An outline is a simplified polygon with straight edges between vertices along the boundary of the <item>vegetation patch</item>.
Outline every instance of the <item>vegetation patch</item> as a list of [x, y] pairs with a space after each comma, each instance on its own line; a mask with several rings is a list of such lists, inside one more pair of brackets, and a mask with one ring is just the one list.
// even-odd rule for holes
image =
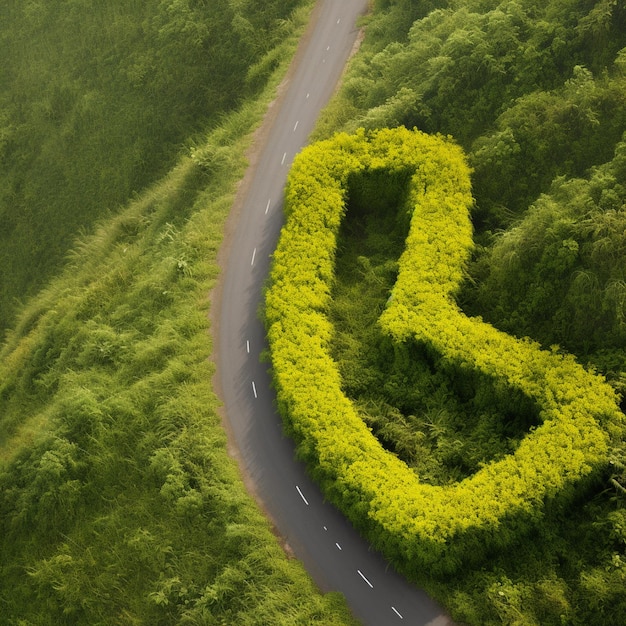
[[[0, 620], [3, 626], [82, 624], [169, 626], [173, 625], [354, 624], [343, 598], [338, 593], [320, 594], [299, 562], [286, 556], [264, 516], [246, 492], [233, 459], [229, 457], [215, 395], [210, 384], [214, 371], [207, 299], [218, 274], [216, 255], [237, 184], [246, 170], [245, 153], [285, 71], [308, 15], [306, 6], [283, 24], [285, 37], [274, 56], [280, 71], [266, 75], [262, 92], [222, 118], [220, 124], [197, 141], [193, 153], [180, 155], [170, 172], [115, 215], [98, 223], [73, 248], [65, 270], [23, 308], [0, 351]], [[172, 29], [185, 26], [176, 20], [188, 9], [189, 27], [203, 29], [203, 20], [194, 21], [193, 2], [159, 3], [173, 14]], [[3, 3], [0, 13], [15, 5], [44, 21], [54, 19], [45, 2], [13, 3]], [[98, 17], [115, 3], [65, 2], [76, 10], [89, 4]], [[149, 3], [119, 3], [122, 10], [149, 8]], [[173, 59], [181, 72], [192, 70], [178, 59]], [[238, 9], [252, 10], [254, 4], [237, 3]], [[203, 3], [207, 10], [227, 3]], [[0, 72], [11, 70], [13, 64], [4, 64]]]
[[[601, 373], [623, 399], [626, 395], [626, 185], [626, 98], [626, 4], [612, 0], [497, 0], [376, 0], [366, 21], [366, 37], [346, 72], [342, 88], [323, 114], [314, 137], [324, 139], [339, 131], [405, 126], [434, 134], [452, 135], [467, 155], [472, 171], [474, 248], [456, 301], [466, 314], [483, 319], [511, 336], [532, 338], [546, 350], [572, 353], [579, 362]], [[421, 580], [460, 622], [479, 626], [602, 626], [626, 623], [626, 445], [623, 435], [612, 441], [596, 484], [588, 490], [581, 489], [567, 508], [546, 506], [532, 536], [439, 582], [423, 570]], [[348, 365], [347, 335], [333, 317], [338, 332], [331, 345], [345, 384], [373, 373], [369, 361]], [[445, 457], [446, 444], [435, 466], [420, 466], [420, 476], [443, 482], [458, 474], [458, 457]], [[383, 434], [412, 445], [403, 422]], [[439, 410], [446, 431], [436, 441], [463, 439]], [[415, 387], [398, 376], [395, 397], [410, 396]], [[414, 345], [409, 352], [413, 368], [425, 350]], [[444, 401], [433, 392], [429, 405], [440, 407]], [[341, 252], [338, 253], [338, 281], [342, 281]], [[362, 296], [367, 298], [366, 276], [361, 281]], [[333, 297], [342, 294], [342, 285], [334, 286]], [[468, 443], [459, 450], [467, 459]], [[361, 348], [351, 339], [353, 354]], [[429, 435], [429, 447], [440, 445]]]
[[[605, 466], [610, 435], [621, 434], [621, 416], [613, 390], [598, 377], [587, 372], [571, 358], [541, 350], [537, 344], [512, 338], [477, 319], [466, 318], [451, 299], [458, 287], [472, 246], [469, 171], [459, 149], [445, 139], [400, 129], [337, 135], [307, 148], [294, 163], [286, 192], [287, 223], [276, 251], [266, 303], [266, 317], [279, 403], [299, 444], [299, 451], [329, 496], [372, 541], [409, 574], [426, 567], [432, 574], [454, 572], [463, 563], [481, 561], [488, 551], [510, 545], [541, 519], [543, 506], [571, 500], [579, 486]], [[513, 454], [487, 464], [467, 479], [444, 487], [423, 484], [401, 460], [385, 451], [372, 436], [341, 388], [341, 376], [328, 348], [334, 330], [328, 315], [339, 228], [345, 211], [349, 178], [362, 170], [384, 170], [397, 182], [409, 173], [411, 178], [404, 208], [410, 224], [405, 249], [398, 261], [397, 278], [378, 323], [393, 345], [396, 360], [407, 363], [411, 345], [424, 346], [455, 367], [479, 372], [531, 398], [538, 406], [542, 423], [523, 439]]]
[[334, 330], [330, 347], [332, 356], [339, 368], [344, 392], [354, 403], [359, 414], [386, 449], [394, 453], [412, 468], [424, 483], [441, 485], [468, 477], [485, 463], [513, 452], [529, 428], [539, 425], [537, 406], [522, 393], [502, 385], [475, 370], [462, 369], [437, 357], [436, 353], [417, 343], [406, 346], [406, 358], [398, 359], [394, 344], [383, 332], [378, 320], [386, 305], [397, 276], [399, 258], [404, 246], [409, 224], [404, 207], [410, 181], [406, 173], [395, 179], [388, 171], [362, 171], [348, 179], [346, 212], [338, 234], [335, 275], [329, 311]]
[[140, 193], [167, 173], [176, 163], [186, 145], [203, 144], [205, 129], [217, 127], [224, 116], [248, 99], [257, 97], [286, 54], [283, 43], [289, 39], [295, 10], [305, 4], [300, 0], [267, 0], [261, 8], [251, 0], [198, 2], [191, 0], [129, 2], [125, 0], [58, 0], [54, 2], [7, 0], [0, 7], [0, 57], [9, 60], [0, 67], [0, 281], [0, 337], [14, 324], [20, 305], [40, 290], [61, 267], [78, 234], [91, 231], [94, 222], [117, 212]]

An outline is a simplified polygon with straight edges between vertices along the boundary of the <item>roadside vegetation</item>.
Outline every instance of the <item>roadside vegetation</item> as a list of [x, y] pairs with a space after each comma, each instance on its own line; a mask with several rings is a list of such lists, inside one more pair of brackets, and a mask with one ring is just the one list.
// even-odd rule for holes
[[199, 2], [188, 0], [130, 2], [122, 0], [57, 0], [53, 2], [38, 0], [6, 0], [0, 7], [0, 58], [5, 59], [0, 68], [0, 267], [0, 334], [12, 324], [20, 303], [37, 292], [62, 265], [77, 233], [90, 230], [93, 220], [110, 216], [175, 165], [187, 145], [204, 142], [205, 130], [218, 125], [223, 115], [259, 93], [284, 54], [279, 42], [290, 36], [292, 10], [304, 3], [298, 0], [267, 0], [261, 8], [250, 0]]
[[[2, 255], [25, 248], [21, 258], [29, 272], [44, 260], [43, 250], [29, 249], [29, 232], [51, 253], [50, 267], [32, 283], [25, 273], [4, 292], [5, 316], [17, 291], [27, 303], [2, 321], [12, 320], [0, 352], [0, 620], [6, 625], [115, 624], [171, 625], [354, 624], [341, 595], [321, 595], [299, 563], [286, 556], [263, 515], [247, 494], [226, 443], [210, 381], [214, 371], [208, 316], [210, 291], [218, 273], [216, 254], [236, 187], [245, 169], [245, 151], [285, 70], [310, 11], [310, 3], [264, 3], [262, 12], [252, 3], [62, 3], [52, 8], [49, 3], [3, 3], [0, 22], [3, 50], [30, 40], [40, 56], [3, 65], [1, 85], [14, 85], [4, 130], [2, 218], [16, 227], [3, 233]], [[132, 105], [107, 80], [125, 83], [132, 68], [138, 84]], [[219, 46], [231, 45], [219, 57], [208, 44], [219, 33]], [[94, 64], [83, 80], [96, 80], [98, 87], [82, 85], [83, 63]], [[35, 97], [16, 87], [30, 77]], [[25, 298], [46, 280], [46, 286], [33, 298]], [[90, 101], [94, 107], [85, 119], [80, 115]], [[52, 110], [40, 111], [45, 93]], [[123, 115], [123, 123], [111, 118], [113, 109]], [[64, 97], [57, 103], [55, 81]], [[75, 239], [78, 224], [87, 231]], [[50, 279], [63, 258], [64, 268]], [[10, 275], [3, 257], [3, 278]]]
[[[455, 301], [467, 316], [476, 316], [513, 337], [531, 339], [547, 352], [572, 355], [590, 371], [603, 374], [620, 401], [626, 389], [626, 249], [624, 245], [626, 207], [626, 12], [622, 3], [611, 1], [433, 1], [377, 0], [367, 22], [366, 36], [345, 77], [342, 89], [323, 115], [314, 137], [322, 139], [337, 131], [403, 126], [451, 136], [465, 151], [472, 173], [474, 247]], [[408, 349], [403, 367], [381, 339], [379, 318], [398, 279], [398, 260], [405, 247], [406, 232], [390, 214], [404, 198], [397, 191], [383, 198], [381, 179], [374, 174], [362, 191], [352, 191], [338, 242], [332, 298], [327, 310], [332, 320], [331, 347], [344, 390], [381, 443], [431, 485], [455, 485], [516, 450], [541, 421], [526, 394], [513, 397], [455, 370], [421, 344]], [[593, 480], [560, 501], [548, 504], [534, 533], [521, 533], [508, 548], [440, 579], [423, 570], [415, 575], [462, 621], [478, 625], [601, 625], [626, 622], [626, 444], [619, 428], [612, 433]]]
[[[398, 128], [336, 135], [307, 147], [294, 160], [286, 190], [287, 221], [275, 252], [265, 311], [278, 403], [303, 458], [327, 495], [398, 569], [416, 581], [424, 571], [438, 580], [479, 566], [539, 531], [547, 514], [565, 514], [572, 503], [598, 485], [599, 476], [606, 471], [609, 448], [624, 436], [623, 418], [613, 389], [600, 377], [588, 372], [571, 357], [544, 350], [528, 339], [519, 340], [474, 317], [466, 317], [453, 300], [472, 245], [468, 208], [471, 203], [469, 172], [459, 148], [440, 137]], [[368, 191], [377, 197], [384, 189], [400, 203], [389, 214], [388, 224], [410, 222], [405, 247], [397, 263], [397, 277], [384, 302], [378, 303], [378, 341], [365, 346], [371, 369], [384, 369], [382, 376], [366, 385], [363, 394], [408, 416], [419, 436], [419, 422], [410, 414], [424, 411], [415, 401], [428, 394], [427, 379], [448, 380], [450, 394], [463, 395], [492, 410], [476, 425], [467, 420], [466, 428], [497, 439], [498, 427], [526, 425], [525, 437], [511, 443], [513, 451], [495, 460], [481, 458], [477, 468], [463, 479], [436, 486], [383, 449], [358, 414], [358, 394], [351, 400], [343, 392], [342, 360], [331, 354], [336, 325], [332, 323], [335, 254], [342, 241], [338, 235], [346, 209], [366, 218], [353, 196], [366, 200]], [[434, 375], [413, 364], [424, 360]]]

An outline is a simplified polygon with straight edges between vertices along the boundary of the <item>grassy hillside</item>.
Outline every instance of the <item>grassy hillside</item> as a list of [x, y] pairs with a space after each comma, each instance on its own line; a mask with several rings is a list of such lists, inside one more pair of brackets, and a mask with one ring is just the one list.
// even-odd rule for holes
[[289, 34], [291, 10], [304, 3], [298, 0], [270, 0], [261, 6], [248, 0], [201, 2], [191, 0], [130, 2], [123, 0], [73, 0], [37, 1], [6, 0], [0, 7], [0, 133], [0, 335], [13, 321], [17, 303], [38, 291], [60, 266], [78, 231], [89, 230], [94, 220], [113, 213], [174, 166], [183, 145], [218, 123], [220, 116], [259, 91], [278, 59], [275, 46]]
[[[468, 315], [477, 315], [514, 336], [532, 338], [548, 349], [573, 353], [579, 361], [603, 373], [622, 397], [626, 387], [626, 319], [624, 230], [626, 211], [624, 155], [626, 138], [626, 12], [622, 3], [609, 0], [510, 1], [456, 0], [377, 0], [359, 53], [352, 62], [342, 88], [317, 127], [318, 139], [337, 131], [403, 125], [450, 135], [463, 147], [472, 166], [474, 253], [457, 300]], [[454, 372], [423, 351], [415, 350], [410, 364], [401, 372], [390, 360], [376, 324], [396, 279], [398, 258], [405, 243], [394, 222], [383, 214], [396, 209], [372, 194], [353, 198], [341, 233], [331, 313], [335, 329], [332, 349], [342, 375], [343, 386], [383, 445], [406, 461], [428, 483], [446, 485], [457, 481], [514, 449], [530, 424], [515, 418], [530, 409], [523, 403], [503, 420], [497, 409], [503, 400]], [[626, 622], [626, 499], [626, 441], [615, 437], [597, 483], [581, 490], [566, 511], [548, 505], [538, 535], [520, 538], [510, 552], [492, 555], [480, 569], [466, 570], [444, 581], [422, 576], [422, 580], [450, 609], [457, 619], [478, 625], [606, 625]]]
[[[115, 624], [238, 624], [353, 624], [340, 595], [320, 595], [299, 564], [285, 556], [265, 519], [247, 494], [229, 455], [210, 383], [213, 372], [207, 298], [217, 276], [216, 254], [236, 184], [246, 168], [243, 155], [295, 47], [310, 6], [305, 4], [285, 21], [276, 21], [271, 2], [261, 18], [271, 20], [281, 41], [248, 76], [256, 88], [208, 134], [197, 133], [188, 157], [175, 140], [204, 125], [192, 110], [176, 112], [170, 141], [139, 135], [163, 152], [144, 182], [175, 162], [175, 166], [115, 215], [99, 221], [70, 249], [67, 267], [22, 309], [0, 352], [0, 620], [6, 625]], [[147, 3], [121, 3], [117, 9], [98, 7], [90, 17], [83, 12], [92, 3], [65, 3], [61, 14], [41, 3], [3, 5], [4, 16], [29, 20], [34, 45], [94, 62], [88, 53], [100, 38], [109, 46], [105, 62], [126, 66], [134, 35], [117, 43], [113, 26], [125, 24], [134, 33], [138, 22], [126, 13], [148, 11]], [[52, 163], [77, 172], [75, 193], [89, 177], [81, 156], [92, 150], [94, 166], [102, 155], [102, 179], [84, 189], [85, 209], [79, 218], [91, 224], [99, 206], [93, 189], [106, 186], [107, 172], [116, 164], [122, 170], [134, 137], [111, 156], [89, 131], [84, 145], [73, 113], [55, 128], [42, 126], [31, 137], [55, 151], [54, 138], [67, 133], [76, 147]], [[174, 18], [187, 10], [189, 28], [204, 29], [195, 11], [216, 11], [219, 4], [153, 3], [166, 23], [142, 13], [141, 29], [158, 25], [174, 46], [186, 28]], [[24, 204], [47, 179], [29, 180], [45, 160], [37, 149], [30, 151], [33, 169], [11, 169], [6, 180], [24, 191]], [[34, 37], [65, 25], [81, 32], [83, 16], [92, 30], [67, 41]], [[170, 78], [171, 98], [178, 87], [184, 99], [207, 82], [204, 68], [201, 81], [186, 83], [180, 73]], [[93, 125], [92, 132], [113, 145], [122, 126]], [[53, 229], [49, 213], [40, 215], [34, 202], [30, 215]], [[27, 146], [14, 135], [6, 150], [27, 152]], [[178, 54], [179, 72], [201, 72]], [[230, 93], [219, 105], [223, 110], [245, 95]], [[89, 97], [79, 84], [74, 84], [78, 101]], [[54, 248], [52, 230], [38, 234]], [[127, 193], [113, 181], [119, 203]], [[1, 69], [17, 80], [18, 66]], [[207, 93], [198, 95], [197, 111], [206, 104]], [[69, 223], [61, 239], [67, 239], [75, 226]], [[119, 174], [133, 180], [132, 166]], [[244, 14], [253, 4], [236, 3]], [[190, 33], [195, 43], [204, 41], [199, 34]], [[235, 3], [224, 3], [224, 17]], [[156, 73], [166, 69], [149, 61]], [[4, 32], [3, 46], [14, 36]], [[60, 182], [50, 173], [50, 185]], [[16, 224], [24, 215], [14, 212]]]

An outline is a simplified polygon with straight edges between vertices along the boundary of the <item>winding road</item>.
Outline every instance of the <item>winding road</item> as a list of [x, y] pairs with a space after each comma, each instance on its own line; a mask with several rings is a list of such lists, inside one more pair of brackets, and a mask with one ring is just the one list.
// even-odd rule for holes
[[270, 261], [283, 221], [282, 209], [284, 184], [293, 157], [306, 143], [320, 110], [331, 97], [358, 36], [356, 19], [367, 10], [368, 0], [319, 0], [308, 30], [302, 40], [280, 97], [275, 103], [257, 140], [256, 154], [236, 200], [220, 259], [223, 269], [213, 300], [217, 369], [216, 382], [224, 404], [225, 420], [231, 442], [249, 484], [284, 541], [323, 591], [338, 591], [344, 594], [354, 615], [366, 626], [388, 626], [396, 624], [431, 626], [449, 626], [453, 622], [431, 598], [396, 574], [380, 555], [374, 552], [337, 510], [325, 502], [318, 488], [308, 477], [302, 464], [294, 459], [294, 443], [283, 435], [280, 417], [277, 412], [267, 363], [260, 362], [260, 353], [266, 348], [264, 328], [257, 315]]

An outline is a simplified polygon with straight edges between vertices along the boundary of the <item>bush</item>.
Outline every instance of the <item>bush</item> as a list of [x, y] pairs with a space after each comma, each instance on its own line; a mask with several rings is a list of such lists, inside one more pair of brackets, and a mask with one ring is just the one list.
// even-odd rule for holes
[[[306, 148], [294, 162], [286, 190], [287, 221], [275, 253], [265, 313], [279, 405], [304, 460], [329, 497], [370, 540], [410, 576], [426, 567], [434, 574], [452, 573], [463, 563], [480, 561], [489, 551], [510, 545], [542, 518], [542, 505], [570, 501], [580, 484], [586, 484], [605, 463], [610, 437], [622, 432], [621, 416], [612, 389], [569, 357], [541, 350], [536, 343], [507, 336], [482, 321], [464, 316], [453, 302], [473, 243], [468, 211], [472, 202], [468, 168], [460, 150], [447, 139], [399, 128], [339, 135]], [[338, 230], [344, 213], [350, 177], [362, 171], [386, 170], [392, 180], [402, 181], [407, 171], [411, 175], [406, 205], [411, 224], [396, 283], [378, 324], [400, 350], [417, 341], [456, 367], [474, 369], [531, 398], [538, 406], [542, 424], [526, 436], [515, 453], [486, 466], [467, 479], [451, 486], [437, 487], [421, 483], [402, 461], [386, 452], [370, 432], [342, 391], [339, 372], [329, 353], [329, 340], [333, 331], [328, 312]]]

